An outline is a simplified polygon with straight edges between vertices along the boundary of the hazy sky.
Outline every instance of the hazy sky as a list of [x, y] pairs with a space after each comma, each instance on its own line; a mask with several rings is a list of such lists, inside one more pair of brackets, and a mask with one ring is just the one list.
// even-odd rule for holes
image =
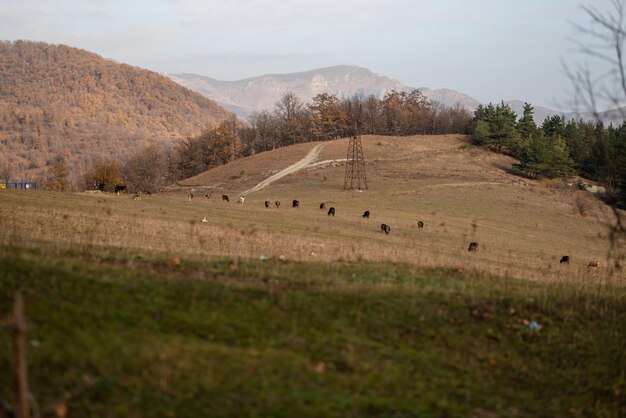
[[591, 3], [608, 10], [608, 1], [598, 0], [384, 0], [118, 0], [0, 0], [0, 40], [24, 39], [66, 44], [86, 49], [112, 59], [162, 72], [191, 72], [229, 81], [263, 74], [293, 72], [340, 64], [356, 64], [414, 87], [451, 88], [470, 95], [481, 101], [520, 99], [539, 105], [567, 107], [569, 83], [562, 71], [561, 61], [581, 60], [568, 38], [577, 36], [570, 21], [585, 22], [586, 18], [579, 5]]

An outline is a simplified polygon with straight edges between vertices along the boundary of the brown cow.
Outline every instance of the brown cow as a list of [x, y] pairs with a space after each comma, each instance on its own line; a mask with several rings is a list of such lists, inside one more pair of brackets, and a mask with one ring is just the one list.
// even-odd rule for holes
[[476, 242], [472, 242], [469, 244], [468, 251], [471, 252], [477, 252], [479, 247], [479, 244]]
[[417, 225], [418, 229], [423, 229], [424, 225], [424, 222], [422, 221], [418, 221]]
[[385, 234], [389, 234], [391, 229], [389, 226], [383, 223], [382, 225], [381, 223], [381, 231], [385, 233]]
[[229, 197], [227, 195], [223, 194], [222, 196], [222, 200], [228, 202], [229, 202]]
[[267, 200], [264, 202], [265, 208], [269, 208], [270, 206], [270, 201]]
[[278, 209], [279, 207], [281, 203], [281, 202], [277, 200], [276, 202], [275, 200], [275, 204]]

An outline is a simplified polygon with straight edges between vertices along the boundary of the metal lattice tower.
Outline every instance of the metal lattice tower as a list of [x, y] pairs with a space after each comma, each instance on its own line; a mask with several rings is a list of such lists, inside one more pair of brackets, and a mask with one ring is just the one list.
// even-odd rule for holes
[[344, 190], [351, 190], [355, 189], [362, 190], [368, 190], [365, 168], [365, 164], [362, 145], [361, 136], [356, 133], [350, 137], [348, 148], [344, 184]]

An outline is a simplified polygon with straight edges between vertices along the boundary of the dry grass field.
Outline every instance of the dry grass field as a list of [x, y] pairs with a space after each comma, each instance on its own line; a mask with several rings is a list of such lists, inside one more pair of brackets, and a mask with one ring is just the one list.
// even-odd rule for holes
[[[246, 196], [245, 205], [234, 203], [240, 193], [305, 156], [315, 143], [297, 145], [239, 160], [182, 182], [180, 186], [167, 193], [132, 200], [130, 196], [95, 193], [71, 194], [3, 191], [0, 195], [0, 236], [7, 242], [39, 241], [54, 245], [66, 243], [124, 248], [160, 252], [181, 257], [209, 255], [253, 258], [282, 256], [297, 261], [366, 260], [386, 260], [430, 267], [440, 266], [483, 271], [503, 276], [546, 281], [606, 282], [624, 283], [624, 277], [607, 259], [609, 247], [607, 226], [613, 219], [609, 208], [589, 193], [559, 186], [559, 182], [545, 183], [509, 175], [510, 159], [469, 145], [467, 138], [456, 135], [443, 136], [389, 137], [367, 136], [363, 138], [369, 191], [343, 191], [344, 164], [347, 141], [339, 140], [325, 144], [315, 165], [284, 178], [264, 189]], [[318, 208], [321, 201], [337, 209], [333, 218]], [[470, 241], [480, 242], [478, 253], [467, 253]], [[264, 208], [264, 200], [283, 202], [280, 207]], [[390, 225], [391, 233], [386, 235], [380, 231], [381, 222]], [[570, 265], [559, 265], [562, 255], [570, 255]], [[292, 210], [290, 202], [294, 199], [300, 200], [300, 208]], [[600, 268], [587, 267], [591, 260], [600, 260]], [[221, 202], [221, 193], [230, 195], [231, 203]], [[361, 219], [364, 210], [371, 211], [371, 219]], [[417, 229], [417, 220], [425, 222], [424, 229]], [[191, 190], [195, 197], [190, 203], [186, 196]]]
[[[0, 190], [0, 320], [9, 319], [15, 287], [23, 289], [29, 325], [28, 346], [30, 389], [43, 409], [62, 399], [62, 417], [352, 417], [476, 417], [626, 417], [626, 300], [624, 272], [611, 269], [607, 260], [610, 211], [591, 194], [550, 183], [521, 179], [508, 173], [511, 159], [473, 147], [461, 135], [405, 138], [363, 137], [370, 190], [342, 191], [346, 140], [324, 143], [316, 163], [246, 196], [245, 204], [234, 203], [239, 195], [306, 156], [317, 144], [303, 144], [239, 160], [173, 186], [169, 192], [134, 199], [129, 195]], [[9, 327], [0, 327], [0, 371], [11, 370], [13, 363]], [[13, 400], [11, 373], [0, 373], [0, 400]], [[335, 218], [318, 209], [320, 201], [336, 208]], [[264, 208], [264, 200], [282, 201], [280, 208]], [[470, 241], [480, 242], [478, 253], [466, 251]], [[380, 231], [381, 222], [392, 226], [389, 236]], [[570, 265], [559, 265], [561, 255], [571, 256]], [[290, 208], [293, 198], [302, 202], [299, 209]], [[587, 267], [590, 260], [600, 260], [600, 267]], [[222, 202], [221, 193], [229, 194], [231, 203]], [[365, 209], [371, 212], [370, 220], [360, 217]]]

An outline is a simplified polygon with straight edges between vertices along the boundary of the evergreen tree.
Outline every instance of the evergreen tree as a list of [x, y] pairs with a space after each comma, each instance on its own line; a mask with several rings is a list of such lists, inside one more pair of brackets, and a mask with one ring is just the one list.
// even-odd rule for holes
[[570, 157], [564, 140], [560, 137], [546, 137], [542, 130], [538, 130], [525, 142], [521, 145], [518, 154], [519, 162], [512, 166], [533, 177], [546, 177], [551, 178], [566, 175], [574, 174], [573, 163]]
[[528, 103], [525, 103], [523, 109], [523, 114], [517, 124], [517, 129], [519, 136], [523, 139], [527, 139], [531, 137], [537, 130], [537, 126], [534, 120], [534, 109], [532, 105]]
[[488, 122], [484, 120], [478, 120], [474, 129], [474, 132], [472, 136], [473, 143], [480, 146], [486, 145], [489, 142], [491, 135]]
[[502, 103], [494, 107], [491, 103], [485, 107], [479, 106], [475, 112], [475, 122], [476, 126], [474, 131], [473, 140], [478, 145], [484, 145], [492, 147], [499, 152], [512, 152], [518, 137], [516, 129], [516, 121], [517, 117], [509, 105]]
[[542, 125], [542, 129], [547, 137], [554, 137], [558, 135], [563, 135], [564, 125], [564, 118], [558, 115], [554, 115], [550, 117], [546, 117]]

